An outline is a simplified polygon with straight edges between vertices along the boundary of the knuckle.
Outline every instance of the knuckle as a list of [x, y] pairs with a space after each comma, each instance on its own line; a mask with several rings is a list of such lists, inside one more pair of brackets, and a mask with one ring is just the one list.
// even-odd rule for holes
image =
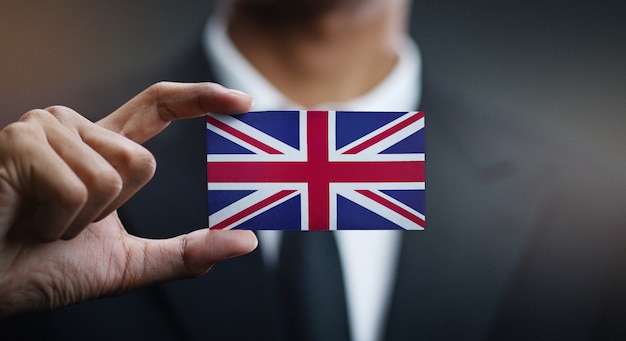
[[25, 122], [13, 122], [3, 128], [0, 132], [0, 137], [9, 141], [14, 138], [18, 138], [21, 136], [31, 135], [29, 134], [35, 131], [34, 127]]
[[153, 84], [146, 90], [150, 98], [156, 103], [162, 102], [161, 101], [161, 94], [169, 88], [171, 87], [172, 83], [170, 82], [165, 81], [161, 81]]
[[54, 105], [49, 107], [48, 107], [44, 110], [47, 111], [55, 117], [64, 116], [68, 114], [73, 112], [73, 110], [65, 106], [59, 105]]
[[60, 123], [63, 125], [71, 125], [76, 122], [81, 116], [71, 108], [59, 105], [56, 105], [45, 108], [47, 109], [34, 109], [27, 112], [20, 117], [19, 121], [28, 122], [36, 122], [43, 126], [49, 126], [56, 123]]
[[153, 92], [153, 93], [157, 94], [164, 90], [172, 85], [172, 82], [164, 81], [159, 81], [159, 82], [152, 84], [148, 89], [148, 90]]
[[51, 112], [41, 109], [34, 109], [27, 112], [20, 117], [19, 121], [24, 122], [34, 122], [32, 121], [41, 122], [46, 122], [50, 121], [54, 119], [54, 117]]
[[137, 174], [139, 178], [146, 181], [150, 179], [153, 175], [156, 169], [156, 161], [153, 155], [149, 151], [142, 147], [139, 147], [139, 151], [134, 159], [131, 169]]
[[70, 184], [69, 184], [62, 190], [58, 192], [57, 198], [62, 206], [67, 208], [69, 210], [77, 210], [83, 207], [86, 203], [88, 199], [88, 192], [87, 188], [81, 181], [76, 181]]
[[173, 83], [164, 81], [162, 81], [152, 85], [148, 89], [150, 98], [155, 105], [159, 116], [163, 121], [168, 122], [172, 120], [176, 116], [169, 108], [163, 98], [162, 94], [167, 92], [167, 89], [171, 88]]
[[153, 175], [156, 169], [156, 161], [153, 155], [147, 149], [135, 143], [134, 145], [125, 147], [124, 150], [119, 153], [119, 157], [117, 161], [117, 166], [118, 170], [126, 174], [128, 179], [128, 180], [139, 183], [147, 182]]
[[111, 167], [112, 168], [106, 169], [102, 169], [95, 173], [91, 180], [90, 191], [99, 197], [106, 198], [110, 199], [116, 197], [122, 190], [123, 186], [123, 182], [121, 177], [117, 171]]
[[55, 105], [49, 107], [44, 110], [47, 111], [57, 120], [62, 123], [70, 122], [75, 120], [78, 113], [72, 109], [68, 107], [60, 105]]
[[40, 148], [41, 144], [35, 141], [41, 141], [45, 134], [40, 125], [24, 121], [17, 121], [5, 126], [0, 132], [0, 149], [9, 154], [17, 154], [28, 155], [32, 153], [34, 148]]

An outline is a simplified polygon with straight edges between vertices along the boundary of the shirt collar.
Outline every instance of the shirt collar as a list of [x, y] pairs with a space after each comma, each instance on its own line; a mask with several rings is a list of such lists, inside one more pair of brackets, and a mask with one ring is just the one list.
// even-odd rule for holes
[[[288, 100], [279, 90], [259, 73], [237, 49], [230, 39], [226, 31], [226, 16], [222, 13], [218, 12], [206, 22], [203, 34], [203, 46], [207, 57], [214, 68], [217, 80], [225, 86], [243, 91], [250, 94], [256, 99], [252, 110], [272, 110], [301, 109], [301, 106]], [[421, 58], [419, 49], [415, 43], [409, 36], [405, 36], [403, 42], [397, 47], [398, 61], [393, 69], [384, 80], [371, 90], [363, 95], [349, 101], [340, 103], [323, 103], [312, 109], [329, 110], [377, 111], [409, 111], [417, 109], [420, 101], [421, 91]]]

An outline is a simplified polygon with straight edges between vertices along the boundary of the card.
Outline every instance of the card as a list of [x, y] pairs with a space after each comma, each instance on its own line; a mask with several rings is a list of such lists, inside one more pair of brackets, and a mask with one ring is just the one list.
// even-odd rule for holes
[[420, 112], [387, 112], [301, 111], [261, 111], [232, 116], [208, 114], [206, 118], [207, 142], [208, 224], [213, 229], [284, 230], [423, 230], [425, 226], [425, 173], [424, 114]]

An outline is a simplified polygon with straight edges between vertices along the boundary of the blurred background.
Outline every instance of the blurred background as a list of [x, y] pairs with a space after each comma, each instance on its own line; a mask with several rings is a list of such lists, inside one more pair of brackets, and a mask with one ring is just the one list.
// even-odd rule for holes
[[[626, 1], [539, 0], [481, 1], [455, 0], [417, 1], [413, 5], [413, 29], [429, 73], [453, 93], [480, 107], [488, 108], [489, 115], [520, 115], [571, 143], [620, 155], [626, 144], [626, 125]], [[92, 119], [101, 117], [115, 108], [90, 106], [88, 88], [111, 92], [124, 91], [119, 85], [127, 77], [156, 68], [175, 56], [177, 50], [194, 42], [215, 1], [134, 0], [95, 2], [76, 0], [41, 1], [23, 0], [0, 0], [0, 127], [15, 119], [29, 109], [57, 104], [69, 105]], [[120, 98], [129, 98], [135, 93], [127, 93]]]

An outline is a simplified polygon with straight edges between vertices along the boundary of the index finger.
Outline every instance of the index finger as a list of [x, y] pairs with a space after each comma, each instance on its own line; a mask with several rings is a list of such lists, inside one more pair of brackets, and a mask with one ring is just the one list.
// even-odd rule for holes
[[128, 138], [138, 143], [142, 143], [159, 133], [171, 122], [175, 120], [201, 116], [209, 112], [227, 114], [236, 114], [248, 111], [252, 104], [252, 97], [239, 91], [226, 88], [216, 83], [185, 83], [161, 82], [153, 85], [136, 96], [108, 116], [96, 123], [101, 126]]

